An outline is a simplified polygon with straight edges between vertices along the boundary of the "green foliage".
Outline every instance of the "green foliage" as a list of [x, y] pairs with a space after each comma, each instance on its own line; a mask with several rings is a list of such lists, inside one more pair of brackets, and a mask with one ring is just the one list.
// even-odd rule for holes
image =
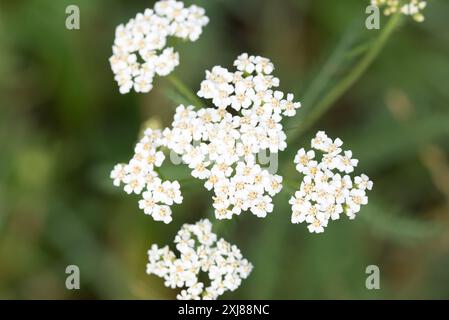
[[[214, 231], [237, 245], [256, 268], [236, 292], [226, 293], [225, 298], [444, 298], [449, 291], [446, 280], [449, 276], [448, 225], [449, 197], [434, 180], [449, 170], [449, 95], [447, 90], [449, 43], [447, 20], [449, 5], [446, 1], [433, 1], [425, 11], [426, 21], [421, 25], [405, 19], [385, 32], [390, 20], [382, 16], [380, 31], [369, 31], [364, 29], [365, 1], [302, 0], [198, 1], [193, 2], [205, 7], [211, 21], [198, 42], [179, 44], [181, 65], [174, 72], [191, 92], [196, 92], [206, 70], [215, 65], [230, 66], [234, 58], [243, 51], [269, 57], [274, 61], [283, 92], [294, 92], [303, 105], [294, 119], [286, 124], [290, 148], [280, 155], [280, 173], [299, 185], [299, 177], [291, 163], [298, 147], [309, 147], [311, 136], [318, 130], [325, 130], [332, 136], [340, 136], [360, 161], [358, 168], [374, 179], [374, 190], [369, 196], [369, 203], [354, 221], [344, 219], [331, 223], [323, 235], [309, 234], [305, 225], [291, 225], [288, 199], [294, 188], [291, 184], [275, 197], [275, 211], [264, 220], [245, 213], [234, 220], [214, 223]], [[169, 226], [155, 222], [139, 210], [136, 196], [128, 196], [110, 184], [109, 171], [115, 163], [128, 161], [145, 121], [160, 118], [164, 126], [169, 124], [176, 105], [192, 103], [192, 97], [181, 85], [156, 77], [154, 90], [145, 95], [120, 95], [108, 63], [116, 25], [129, 19], [153, 2], [31, 0], [2, 2], [0, 8], [0, 183], [0, 298], [173, 298], [176, 293], [164, 287], [160, 279], [145, 275], [146, 252], [151, 243], [163, 245], [171, 242], [180, 225], [211, 216], [211, 195], [200, 183], [192, 181], [186, 168], [165, 162], [161, 174], [182, 181], [184, 203], [174, 207], [173, 221]], [[65, 266], [75, 264], [81, 268], [81, 291], [69, 291], [64, 288]], [[81, 30], [65, 30], [65, 6], [76, 3], [81, 8]], [[430, 169], [423, 164], [421, 154], [430, 143], [446, 154], [446, 160]], [[365, 289], [365, 267], [371, 264], [379, 265], [382, 274], [380, 291]]]

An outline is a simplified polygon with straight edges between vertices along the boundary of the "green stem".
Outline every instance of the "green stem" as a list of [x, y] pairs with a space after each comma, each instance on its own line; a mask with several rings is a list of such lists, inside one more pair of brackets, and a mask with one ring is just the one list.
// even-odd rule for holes
[[[260, 233], [253, 243], [258, 243], [251, 251], [253, 255], [252, 262], [255, 264], [263, 262], [265, 273], [256, 273], [253, 277], [254, 284], [263, 282], [264, 286], [259, 286], [255, 285], [249, 289], [253, 295], [260, 296], [267, 296], [272, 295], [276, 287], [275, 278], [281, 274], [276, 263], [281, 258], [280, 254], [280, 250], [268, 250], [264, 247], [259, 245], [261, 243], [270, 243], [272, 248], [280, 248], [284, 247], [287, 240], [289, 221], [284, 215], [276, 214], [271, 218], [271, 223], [262, 225]], [[305, 117], [305, 121], [288, 133], [289, 137], [289, 141], [294, 141], [308, 128], [302, 125], [307, 123], [308, 127], [312, 126], [315, 121], [331, 107], [333, 103], [345, 93], [357, 80], [366, 70], [373, 61], [399, 22], [399, 17], [395, 16], [390, 19], [388, 23], [364, 54], [360, 61], [354, 67], [345, 78], [341, 81], [315, 105], [313, 102], [309, 105], [311, 112], [309, 113], [310, 117]], [[293, 186], [288, 180], [289, 175], [283, 174], [285, 181], [286, 190], [274, 198], [275, 208], [288, 202], [289, 192]], [[292, 159], [285, 157], [281, 164], [291, 163]], [[265, 274], [270, 273], [273, 275], [270, 279], [266, 279]], [[309, 95], [313, 97], [309, 101], [313, 100], [315, 94]], [[324, 72], [328, 75], [334, 72]], [[295, 189], [299, 190], [299, 183]], [[341, 56], [337, 54], [337, 59]]]
[[310, 108], [312, 111], [305, 118], [301, 125], [295, 128], [297, 129], [289, 135], [289, 141], [293, 141], [305, 131], [311, 127], [344, 93], [348, 91], [357, 80], [362, 76], [378, 55], [397, 26], [401, 18], [401, 14], [397, 14], [392, 16], [377, 38], [372, 44], [367, 52], [348, 74], [319, 101], [316, 106]]
[[174, 74], [170, 74], [167, 78], [172, 84], [183, 96], [183, 97], [187, 99], [187, 101], [197, 108], [200, 108], [203, 104], [201, 100]]

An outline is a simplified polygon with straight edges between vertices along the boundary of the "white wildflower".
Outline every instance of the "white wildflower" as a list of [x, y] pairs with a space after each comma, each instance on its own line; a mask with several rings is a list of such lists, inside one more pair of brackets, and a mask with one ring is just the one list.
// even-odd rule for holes
[[164, 154], [157, 149], [165, 145], [165, 141], [160, 130], [147, 129], [144, 134], [143, 138], [139, 141], [134, 149], [135, 153], [131, 160], [126, 164], [119, 164], [115, 166], [111, 173], [111, 177], [115, 186], [119, 186], [123, 182], [125, 192], [138, 194], [142, 194], [142, 198], [139, 202], [139, 208], [143, 210], [145, 214], [152, 216], [155, 221], [162, 221], [169, 224], [172, 220], [172, 212], [170, 206], [182, 203], [183, 198], [180, 191], [180, 184], [176, 181], [162, 181], [155, 169], [161, 166], [165, 158]]
[[110, 176], [113, 181], [114, 186], [120, 186], [120, 184], [123, 180], [126, 174], [125, 167], [123, 164], [116, 164], [111, 172]]
[[387, 16], [397, 13], [400, 13], [412, 17], [415, 21], [420, 22], [424, 21], [424, 17], [422, 12], [427, 5], [427, 1], [421, 0], [371, 0], [371, 4], [383, 9], [384, 14]]
[[[282, 177], [270, 173], [256, 162], [256, 155], [261, 151], [270, 150], [273, 154], [286, 149], [286, 137], [281, 122], [283, 116], [293, 116], [300, 106], [300, 102], [293, 102], [293, 96], [273, 89], [279, 85], [279, 80], [271, 75], [275, 67], [268, 58], [252, 56], [243, 53], [233, 62], [238, 71], [232, 72], [220, 66], [214, 66], [210, 71], [206, 71], [206, 79], [201, 83], [198, 96], [206, 99], [210, 99], [216, 108], [204, 108], [198, 111], [192, 106], [179, 106], [176, 111], [172, 125], [172, 129], [164, 131], [164, 137], [167, 142], [167, 147], [179, 154], [192, 171], [192, 177], [204, 180], [206, 189], [214, 191], [214, 208], [217, 219], [230, 219], [244, 211], [250, 211], [258, 217], [264, 217], [274, 209], [270, 198], [282, 189]], [[236, 111], [231, 114], [230, 109]]]
[[168, 37], [177, 37], [185, 40], [196, 41], [202, 33], [202, 28], [210, 21], [205, 15], [204, 9], [194, 5], [185, 8], [183, 2], [172, 0], [163, 0], [155, 3], [154, 10], [146, 9], [144, 13], [139, 13], [126, 24], [120, 24], [116, 29], [112, 55], [109, 59], [115, 79], [119, 86], [120, 93], [125, 94], [133, 89], [137, 92], [149, 92], [152, 88], [154, 75], [165, 76], [172, 72], [179, 63], [179, 54], [171, 47], [165, 48]]
[[358, 163], [357, 159], [352, 159], [352, 150], [343, 151], [341, 147], [344, 143], [339, 139], [331, 140], [324, 131], [319, 131], [311, 142], [312, 148], [323, 153], [321, 160], [316, 159], [315, 151], [302, 149], [298, 150], [294, 160], [297, 169], [304, 177], [299, 190], [289, 199], [292, 209], [291, 222], [296, 223], [308, 222], [308, 230], [312, 233], [322, 233], [330, 220], [338, 220], [343, 212], [352, 220], [360, 210], [362, 205], [366, 205], [368, 201], [366, 190], [372, 190], [373, 182], [364, 174], [352, 178], [348, 174], [353, 172]]
[[[192, 177], [203, 180], [205, 188], [214, 192], [213, 205], [217, 219], [230, 219], [235, 215], [248, 211], [261, 218], [273, 211], [272, 197], [279, 193], [282, 187], [282, 177], [270, 172], [257, 163], [257, 154], [269, 150], [273, 155], [286, 148], [286, 136], [281, 123], [283, 116], [293, 116], [301, 105], [293, 101], [294, 96], [274, 89], [279, 85], [279, 80], [270, 74], [275, 69], [270, 59], [242, 54], [234, 63], [238, 70], [233, 73], [220, 66], [213, 67], [211, 71], [206, 71], [206, 78], [201, 84], [198, 96], [211, 100], [216, 108], [203, 108], [197, 111], [194, 106], [178, 106], [171, 127], [163, 130], [148, 130], [135, 148], [135, 154], [128, 164], [116, 166], [111, 174], [114, 184], [118, 186], [123, 183], [126, 192], [139, 194], [144, 192], [138, 205], [141, 209], [156, 220], [167, 223], [171, 221], [171, 206], [182, 202], [179, 183], [160, 180], [156, 168], [161, 166], [166, 156], [157, 148], [164, 146], [178, 154], [191, 170]], [[181, 6], [172, 9], [169, 4], [159, 4], [155, 10], [180, 19], [183, 15]], [[352, 164], [352, 159], [346, 157], [339, 165], [347, 167]], [[307, 166], [307, 171], [317, 172], [317, 168], [302, 160]], [[335, 147], [329, 147], [338, 152], [339, 143], [335, 142]], [[310, 152], [306, 155], [314, 157]]]
[[[239, 249], [222, 239], [217, 241], [217, 236], [212, 231], [212, 225], [209, 220], [205, 219], [193, 224], [184, 224], [177, 234], [174, 241], [177, 249], [181, 254], [177, 259], [175, 253], [169, 250], [168, 246], [161, 248], [153, 244], [148, 253], [149, 261], [147, 265], [147, 274], [154, 274], [164, 279], [166, 287], [177, 288], [185, 288], [177, 295], [177, 299], [182, 300], [216, 299], [226, 291], [234, 291], [240, 286], [242, 279], [246, 279], [252, 271], [251, 263], [244, 259]], [[209, 286], [199, 280], [201, 274], [205, 274], [210, 281]]]

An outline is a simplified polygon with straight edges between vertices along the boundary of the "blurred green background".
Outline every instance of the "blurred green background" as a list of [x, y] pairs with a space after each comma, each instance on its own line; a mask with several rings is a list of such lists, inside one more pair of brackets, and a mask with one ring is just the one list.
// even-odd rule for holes
[[[180, 226], [211, 215], [211, 196], [203, 187], [183, 187], [184, 204], [174, 207], [174, 220], [169, 226], [154, 221], [138, 209], [136, 196], [129, 196], [112, 185], [108, 174], [115, 163], [128, 161], [141, 131], [148, 120], [169, 124], [179, 98], [167, 79], [156, 78], [154, 90], [147, 94], [120, 95], [108, 63], [116, 26], [152, 5], [153, 1], [85, 0], [1, 0], [0, 9], [0, 298], [43, 299], [173, 298], [177, 292], [164, 288], [162, 279], [145, 274], [146, 252], [152, 243], [169, 244]], [[289, 144], [289, 151], [282, 155], [280, 172], [300, 182], [292, 164], [294, 152], [301, 147], [309, 147], [311, 137], [318, 130], [325, 130], [332, 137], [340, 137], [360, 161], [357, 172], [365, 172], [376, 182], [368, 203], [353, 222], [345, 218], [330, 223], [324, 234], [309, 234], [305, 224], [291, 225], [287, 189], [276, 196], [274, 212], [263, 220], [247, 213], [231, 221], [220, 222], [219, 235], [238, 245], [255, 268], [237, 291], [225, 294], [223, 298], [276, 299], [334, 298], [345, 299], [449, 298], [449, 48], [448, 1], [434, 0], [425, 11], [426, 21], [420, 24], [405, 18], [374, 63], [349, 91], [321, 118]], [[215, 65], [230, 67], [235, 57], [243, 51], [273, 59], [283, 92], [294, 92], [303, 105], [290, 126], [313, 110], [315, 103], [347, 73], [380, 31], [364, 29], [365, 11], [368, 0], [201, 0], [188, 2], [204, 6], [211, 20], [198, 42], [178, 44], [181, 63], [174, 73], [196, 92], [206, 70]], [[81, 272], [81, 290], [68, 291], [65, 287], [65, 267], [71, 264], [79, 265]], [[81, 12], [81, 29], [72, 31], [65, 29], [65, 7], [70, 4], [79, 5]], [[378, 265], [381, 273], [381, 290], [367, 290], [365, 268], [372, 264]], [[174, 179], [188, 173], [183, 169], [166, 163], [166, 174]], [[382, 16], [381, 27], [389, 20]]]

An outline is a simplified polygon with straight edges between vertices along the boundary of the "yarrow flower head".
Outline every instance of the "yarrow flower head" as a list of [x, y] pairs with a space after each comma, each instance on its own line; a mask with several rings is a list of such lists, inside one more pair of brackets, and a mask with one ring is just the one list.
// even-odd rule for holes
[[213, 204], [217, 219], [231, 219], [233, 215], [238, 215], [243, 211], [250, 211], [258, 217], [264, 217], [273, 210], [272, 197], [282, 189], [282, 177], [271, 173], [257, 163], [256, 156], [260, 151], [268, 151], [275, 154], [286, 148], [286, 137], [281, 122], [283, 116], [293, 116], [301, 105], [293, 100], [293, 95], [272, 89], [279, 85], [279, 79], [270, 74], [275, 68], [269, 59], [241, 54], [234, 63], [238, 70], [233, 73], [218, 65], [206, 72], [206, 78], [202, 84], [197, 96], [212, 100], [216, 108], [205, 108], [195, 111], [193, 106], [178, 106], [171, 129], [165, 129], [163, 133], [168, 148], [179, 154], [192, 170], [192, 176], [199, 179], [206, 180], [205, 187], [214, 191]]
[[371, 4], [383, 9], [384, 14], [387, 16], [392, 14], [399, 13], [412, 17], [415, 21], [420, 22], [424, 21], [424, 17], [422, 12], [427, 5], [427, 2], [423, 0], [371, 0]]
[[135, 153], [131, 160], [126, 164], [117, 164], [112, 171], [110, 175], [114, 185], [118, 187], [123, 183], [125, 192], [138, 194], [142, 194], [142, 198], [139, 202], [139, 207], [147, 214], [152, 216], [154, 220], [168, 223], [172, 221], [172, 212], [170, 206], [181, 203], [183, 199], [180, 190], [180, 184], [176, 181], [163, 181], [160, 179], [156, 169], [161, 166], [165, 158], [163, 152], [157, 149], [164, 145], [164, 139], [160, 130], [147, 129], [144, 134], [143, 138], [138, 142], [135, 148]]
[[167, 223], [171, 222], [171, 205], [182, 201], [178, 182], [161, 181], [155, 169], [161, 165], [165, 155], [157, 149], [163, 146], [178, 154], [189, 167], [193, 177], [205, 181], [205, 188], [214, 192], [213, 203], [217, 219], [230, 219], [244, 211], [250, 211], [258, 217], [264, 217], [273, 210], [272, 197], [282, 189], [282, 177], [271, 173], [257, 163], [256, 157], [259, 152], [268, 151], [273, 154], [286, 148], [286, 137], [281, 122], [283, 116], [293, 116], [301, 104], [292, 100], [294, 95], [271, 89], [279, 85], [279, 80], [270, 74], [274, 69], [273, 64], [266, 58], [243, 54], [234, 62], [238, 70], [233, 73], [224, 68], [217, 66], [207, 72], [198, 95], [212, 100], [216, 108], [203, 108], [197, 111], [194, 106], [178, 105], [171, 127], [162, 131], [148, 129], [144, 137], [135, 147], [135, 154], [128, 164], [118, 164], [111, 173], [111, 177], [117, 186], [124, 182], [126, 192], [139, 194], [143, 191], [143, 198], [139, 203], [140, 208], [157, 220], [161, 220]]
[[311, 143], [312, 148], [322, 153], [321, 159], [316, 158], [315, 150], [306, 151], [303, 147], [298, 151], [294, 160], [297, 169], [304, 177], [299, 189], [289, 201], [292, 207], [291, 223], [309, 223], [308, 228], [311, 233], [322, 233], [330, 220], [338, 220], [342, 214], [346, 214], [350, 219], [354, 219], [356, 215], [360, 210], [362, 205], [366, 205], [369, 201], [365, 191], [372, 189], [373, 183], [365, 174], [352, 178], [349, 174], [353, 172], [358, 163], [357, 159], [352, 158], [352, 150], [342, 150], [343, 141], [338, 138], [333, 140], [320, 130]]
[[[153, 274], [165, 279], [165, 286], [172, 288], [184, 288], [176, 297], [180, 300], [206, 300], [216, 299], [226, 291], [235, 291], [240, 285], [242, 280], [248, 277], [253, 268], [251, 263], [244, 259], [239, 249], [235, 246], [222, 239], [217, 240], [217, 235], [212, 232], [212, 223], [206, 219], [191, 225], [186, 223], [178, 232], [174, 241], [179, 252], [179, 257], [167, 246], [160, 248], [154, 243], [148, 253], [149, 261], [147, 265], [147, 274]], [[208, 286], [199, 279], [202, 274], [206, 275], [211, 282]]]
[[205, 13], [204, 9], [195, 5], [185, 8], [183, 2], [172, 0], [163, 0], [155, 3], [154, 9], [146, 9], [144, 13], [139, 13], [125, 25], [121, 23], [117, 28], [113, 48], [113, 54], [110, 60], [111, 67], [122, 94], [128, 93], [133, 87], [136, 92], [149, 92], [152, 88], [154, 75], [165, 76], [172, 72], [179, 63], [179, 54], [171, 47], [166, 47], [168, 37], [177, 37], [185, 40], [196, 41], [202, 33], [202, 28], [207, 24], [209, 20]]

